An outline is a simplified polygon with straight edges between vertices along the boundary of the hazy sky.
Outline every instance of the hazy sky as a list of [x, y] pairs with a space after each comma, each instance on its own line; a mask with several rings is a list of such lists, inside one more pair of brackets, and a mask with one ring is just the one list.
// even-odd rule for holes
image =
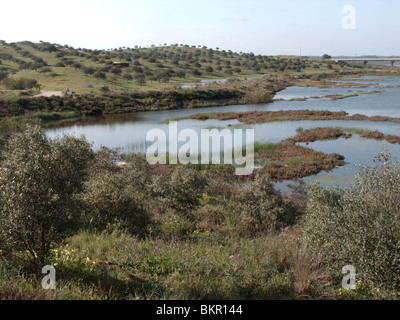
[[[305, 55], [321, 55], [325, 53], [333, 55], [400, 55], [400, 0], [208, 0], [71, 0], [67, 1], [51, 0], [2, 0], [2, 13], [0, 21], [0, 38], [9, 42], [28, 40], [35, 42], [42, 41], [93, 49], [104, 49], [120, 47], [148, 46], [152, 44], [177, 44], [199, 45], [228, 50], [270, 55], [282, 54]], [[346, 20], [347, 24], [355, 22], [354, 29], [344, 28], [342, 21], [348, 14], [341, 13], [345, 5], [351, 5], [355, 10], [355, 20]]]

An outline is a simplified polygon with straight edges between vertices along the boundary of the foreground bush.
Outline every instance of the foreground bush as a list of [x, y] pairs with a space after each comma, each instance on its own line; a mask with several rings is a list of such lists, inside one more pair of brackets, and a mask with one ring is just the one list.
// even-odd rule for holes
[[86, 183], [86, 187], [82, 197], [89, 207], [89, 218], [90, 226], [98, 230], [104, 230], [109, 227], [125, 230], [132, 234], [143, 234], [150, 220], [150, 210], [149, 187], [151, 176], [151, 169], [147, 161], [139, 155], [131, 155], [126, 164], [121, 167], [115, 163], [120, 157], [118, 151], [103, 148], [96, 153], [95, 160], [91, 169], [91, 179]]
[[391, 290], [400, 289], [400, 237], [400, 163], [391, 161], [389, 153], [383, 152], [374, 159], [377, 164], [373, 166], [362, 168], [361, 173], [357, 175], [354, 185], [348, 188], [339, 188], [335, 190], [321, 189], [317, 184], [311, 184], [308, 188], [309, 199], [304, 224], [304, 236], [306, 241], [313, 250], [324, 257], [326, 265], [339, 284], [344, 275], [340, 272], [344, 266], [349, 265], [356, 267], [357, 281], [361, 281], [367, 287], [379, 287]]
[[238, 226], [239, 233], [248, 236], [258, 236], [272, 230], [278, 230], [291, 224], [293, 217], [291, 216], [291, 212], [284, 202], [281, 193], [275, 189], [272, 183], [267, 177], [266, 175], [258, 175], [248, 188], [243, 188], [239, 196], [238, 211], [239, 211]]
[[83, 199], [88, 204], [90, 213], [89, 214], [90, 226], [100, 231], [109, 228], [113, 228], [124, 229], [133, 234], [142, 233], [149, 219], [148, 214], [144, 206], [145, 202], [142, 197], [143, 192], [135, 186], [125, 174], [115, 174], [105, 173], [87, 183]]
[[28, 252], [32, 261], [39, 265], [43, 264], [51, 248], [66, 237], [80, 221], [79, 217], [80, 207], [75, 194], [81, 191], [86, 174], [86, 167], [92, 155], [91, 147], [84, 138], [79, 139], [71, 136], [65, 136], [51, 141], [38, 127], [29, 126], [25, 132], [15, 134], [9, 141], [3, 154], [4, 157], [0, 164], [0, 183], [2, 187], [0, 195], [0, 242], [1, 248], [5, 253]]
[[204, 174], [194, 169], [184, 166], [178, 166], [173, 170], [168, 179], [159, 175], [154, 177], [152, 183], [152, 193], [157, 206], [171, 209], [183, 215], [191, 217], [193, 209], [200, 205], [200, 201], [202, 197], [202, 194], [208, 182]]

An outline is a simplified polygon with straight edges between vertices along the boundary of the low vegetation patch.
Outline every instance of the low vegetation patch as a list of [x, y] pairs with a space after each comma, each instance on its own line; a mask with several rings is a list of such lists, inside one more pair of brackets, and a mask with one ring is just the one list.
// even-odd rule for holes
[[281, 111], [255, 111], [241, 112], [199, 113], [188, 116], [190, 119], [205, 120], [211, 119], [222, 120], [233, 120], [235, 119], [247, 124], [265, 123], [269, 122], [286, 121], [301, 121], [310, 120], [314, 121], [327, 120], [350, 120], [382, 122], [389, 122], [400, 123], [400, 118], [381, 116], [369, 116], [357, 114], [351, 115], [343, 111], [333, 112], [334, 111], [312, 110], [285, 110]]
[[286, 140], [279, 143], [266, 145], [265, 147], [262, 145], [258, 146], [255, 155], [255, 159], [261, 166], [260, 171], [267, 173], [272, 180], [278, 180], [297, 179], [316, 174], [323, 170], [329, 171], [334, 168], [343, 166], [345, 164], [344, 157], [336, 153], [328, 154], [315, 151], [311, 149], [296, 145], [294, 141]]

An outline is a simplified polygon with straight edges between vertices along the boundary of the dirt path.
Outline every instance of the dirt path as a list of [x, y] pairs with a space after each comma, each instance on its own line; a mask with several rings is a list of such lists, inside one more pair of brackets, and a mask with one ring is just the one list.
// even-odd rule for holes
[[54, 96], [58, 96], [63, 97], [64, 95], [62, 91], [52, 91], [42, 90], [40, 94], [33, 96], [35, 97], [39, 97], [43, 96], [47, 97]]

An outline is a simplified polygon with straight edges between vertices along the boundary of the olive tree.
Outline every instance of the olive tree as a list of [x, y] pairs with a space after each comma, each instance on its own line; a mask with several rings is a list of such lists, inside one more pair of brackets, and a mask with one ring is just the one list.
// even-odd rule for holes
[[115, 168], [110, 171], [111, 163], [105, 166], [101, 164], [101, 172], [92, 179], [85, 183], [85, 191], [82, 196], [89, 209], [89, 225], [100, 232], [111, 227], [113, 232], [116, 228], [134, 234], [142, 235], [146, 230], [147, 225], [150, 221], [149, 208], [150, 199], [149, 198], [148, 186], [150, 182], [150, 167], [146, 160], [137, 155], [132, 155], [124, 167], [116, 171]]
[[400, 162], [391, 160], [391, 155], [384, 151], [375, 158], [376, 164], [366, 167], [362, 167], [355, 180], [354, 184], [346, 188], [328, 189], [322, 189], [318, 184], [309, 184], [308, 189], [308, 199], [307, 210], [304, 220], [304, 239], [315, 252], [322, 255], [331, 274], [339, 280], [343, 277], [342, 268], [347, 265], [352, 265], [356, 270], [358, 279], [368, 286], [399, 290], [400, 286], [400, 269], [399, 265], [400, 253]]
[[61, 241], [73, 231], [79, 216], [79, 203], [75, 195], [82, 190], [82, 183], [85, 178], [87, 166], [92, 156], [91, 145], [83, 138], [78, 138], [67, 135], [50, 140], [39, 127], [29, 125], [25, 131], [17, 134], [10, 138], [6, 145], [0, 165], [0, 245], [2, 250], [10, 254], [18, 252], [27, 252], [33, 262], [37, 265], [43, 264], [51, 248]]
[[291, 210], [284, 203], [281, 193], [275, 189], [272, 183], [267, 177], [266, 175], [258, 174], [249, 186], [243, 188], [239, 196], [237, 209], [239, 214], [238, 219], [238, 231], [243, 235], [252, 237], [261, 235], [273, 230], [278, 230], [283, 227], [287, 226], [292, 223], [293, 218]]

